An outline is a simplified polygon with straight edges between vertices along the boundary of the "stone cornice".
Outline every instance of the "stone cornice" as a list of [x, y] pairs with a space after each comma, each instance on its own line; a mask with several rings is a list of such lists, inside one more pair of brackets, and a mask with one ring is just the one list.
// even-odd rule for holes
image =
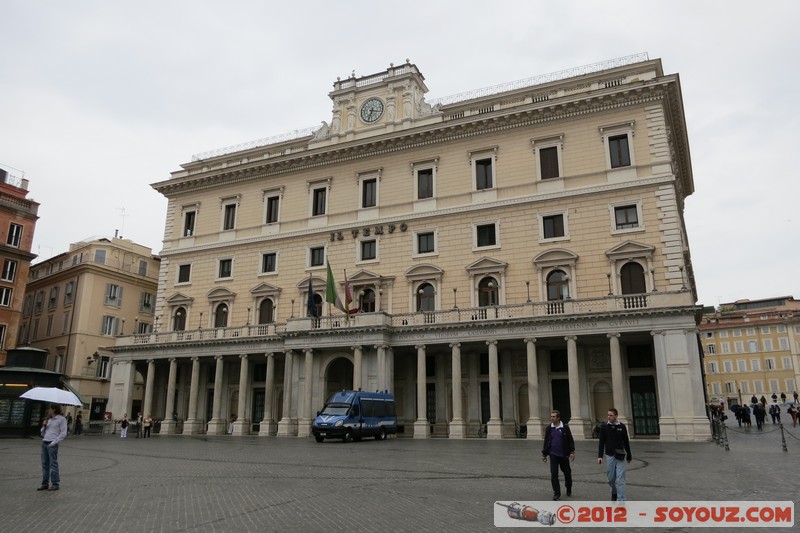
[[[152, 184], [154, 189], [166, 196], [218, 186], [223, 183], [227, 185], [354, 160], [382, 155], [465, 138], [617, 109], [663, 100], [670, 84], [674, 83], [674, 78], [666, 77], [655, 81], [623, 86], [587, 94], [583, 94], [503, 109], [491, 113], [440, 122], [410, 130], [403, 130], [342, 144], [308, 150], [266, 160], [261, 159], [231, 168], [219, 168]], [[505, 95], [496, 95], [500, 99]]]

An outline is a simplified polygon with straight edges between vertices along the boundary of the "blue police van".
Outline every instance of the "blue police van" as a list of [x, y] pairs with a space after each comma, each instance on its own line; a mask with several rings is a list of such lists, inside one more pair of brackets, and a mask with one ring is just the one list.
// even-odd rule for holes
[[318, 412], [312, 427], [312, 433], [317, 442], [322, 442], [326, 439], [341, 439], [345, 442], [356, 441], [364, 437], [373, 437], [377, 440], [384, 440], [388, 435], [397, 434], [397, 421], [394, 394], [382, 392], [351, 391], [345, 390], [331, 394], [322, 411]]

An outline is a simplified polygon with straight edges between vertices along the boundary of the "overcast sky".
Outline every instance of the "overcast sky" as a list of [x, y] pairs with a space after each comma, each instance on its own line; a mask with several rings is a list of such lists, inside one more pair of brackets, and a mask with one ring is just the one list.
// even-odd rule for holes
[[409, 58], [425, 75], [431, 99], [642, 52], [661, 59], [666, 73], [680, 73], [697, 192], [687, 199], [685, 215], [701, 304], [714, 305], [739, 299], [791, 295], [800, 298], [800, 211], [800, 181], [795, 162], [800, 144], [797, 104], [800, 82], [798, 25], [800, 2], [753, 2], [549, 1], [334, 2], [160, 1], [141, 0], [137, 2], [3, 0], [0, 4], [0, 165], [30, 180], [29, 197], [41, 203], [33, 250], [42, 260], [68, 250], [69, 244], [89, 237], [121, 235], [160, 252], [167, 203], [149, 184], [166, 179], [194, 154], [329, 122], [332, 105], [327, 95], [337, 76], [373, 74]]

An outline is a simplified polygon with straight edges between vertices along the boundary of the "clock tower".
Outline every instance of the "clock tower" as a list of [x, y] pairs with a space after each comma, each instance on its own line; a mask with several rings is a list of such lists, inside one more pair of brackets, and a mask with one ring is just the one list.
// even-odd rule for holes
[[424, 78], [415, 65], [406, 60], [405, 64], [398, 66], [391, 64], [385, 71], [357, 78], [354, 71], [347, 79], [337, 78], [329, 95], [333, 102], [332, 118], [329, 126], [324, 122], [322, 128], [315, 133], [314, 140], [335, 142], [394, 131], [417, 125], [418, 120], [440, 115], [437, 111], [424, 101], [424, 96], [428, 90], [424, 82]]

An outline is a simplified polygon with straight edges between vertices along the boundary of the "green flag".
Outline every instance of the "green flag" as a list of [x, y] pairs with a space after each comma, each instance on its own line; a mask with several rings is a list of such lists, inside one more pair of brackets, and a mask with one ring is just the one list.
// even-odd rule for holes
[[343, 304], [336, 291], [335, 282], [330, 264], [331, 263], [327, 262], [327, 279], [325, 295], [325, 302], [334, 304], [335, 307], [345, 313], [347, 312]]

